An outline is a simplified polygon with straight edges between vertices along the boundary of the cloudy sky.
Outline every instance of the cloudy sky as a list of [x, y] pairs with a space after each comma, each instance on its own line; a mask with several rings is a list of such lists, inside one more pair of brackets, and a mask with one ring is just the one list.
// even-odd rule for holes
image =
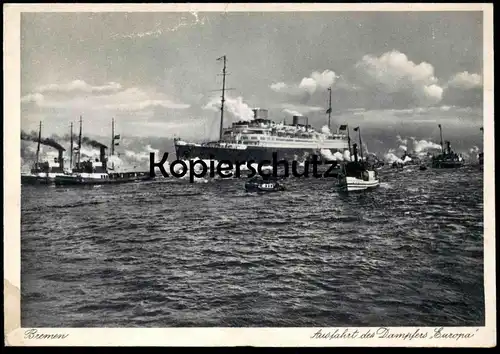
[[24, 13], [21, 18], [21, 45], [22, 129], [30, 131], [36, 129], [41, 119], [45, 135], [69, 133], [69, 121], [77, 122], [81, 114], [84, 120], [84, 131], [87, 135], [109, 136], [111, 117], [117, 120], [117, 131], [128, 137], [182, 137], [192, 139], [216, 138], [218, 131], [218, 104], [222, 65], [216, 59], [225, 54], [228, 60], [227, 86], [234, 89], [228, 93], [226, 122], [249, 118], [251, 107], [268, 108], [274, 120], [280, 121], [298, 113], [309, 116], [313, 125], [319, 128], [327, 122], [328, 87], [332, 86], [332, 129], [343, 123], [360, 126], [375, 150], [377, 145], [397, 144], [395, 136], [438, 140], [437, 123], [443, 125], [445, 135], [468, 149], [473, 144], [481, 146], [483, 59], [483, 21], [481, 12], [383, 12], [191, 13]]

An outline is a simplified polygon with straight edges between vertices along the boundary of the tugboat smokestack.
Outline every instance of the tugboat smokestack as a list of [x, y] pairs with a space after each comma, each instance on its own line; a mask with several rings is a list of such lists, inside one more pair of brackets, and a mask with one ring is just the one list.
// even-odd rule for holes
[[106, 162], [105, 151], [106, 147], [101, 145], [100, 148], [100, 160], [102, 163], [103, 168], [106, 168]]
[[65, 150], [59, 149], [58, 152], [58, 162], [61, 170], [62, 172], [64, 168], [64, 164], [63, 151]]
[[355, 162], [358, 162], [357, 148], [357, 144], [355, 143], [352, 145], [354, 158]]

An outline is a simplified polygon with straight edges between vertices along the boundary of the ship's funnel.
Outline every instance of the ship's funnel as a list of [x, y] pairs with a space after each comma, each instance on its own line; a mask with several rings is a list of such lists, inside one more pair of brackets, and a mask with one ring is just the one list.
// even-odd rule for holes
[[355, 142], [352, 146], [353, 150], [354, 161], [357, 162], [358, 162], [357, 146], [357, 145]]
[[451, 152], [451, 146], [449, 141], [447, 141], [445, 142], [446, 146], [446, 151], [449, 155]]
[[296, 126], [302, 124], [300, 123], [302, 120], [304, 126], [305, 126], [307, 130], [308, 125], [308, 117], [304, 116], [299, 116], [295, 115], [294, 117], [293, 115], [293, 124], [291, 124]]
[[268, 110], [266, 109], [257, 108], [252, 110], [254, 114], [254, 119], [262, 119], [267, 120], [268, 118]]
[[103, 168], [106, 168], [106, 162], [105, 151], [106, 147], [102, 145], [100, 147], [100, 160], [102, 164]]
[[61, 171], [63, 171], [64, 167], [64, 163], [63, 152], [65, 150], [59, 149], [58, 152], [58, 160], [59, 166]]

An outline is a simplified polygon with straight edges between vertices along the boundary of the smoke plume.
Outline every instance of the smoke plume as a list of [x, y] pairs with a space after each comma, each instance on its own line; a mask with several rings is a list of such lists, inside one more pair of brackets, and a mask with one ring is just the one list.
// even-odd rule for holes
[[[242, 121], [250, 121], [254, 119], [254, 114], [252, 108], [247, 104], [243, 102], [243, 98], [241, 97], [234, 98], [230, 97], [226, 97], [225, 102], [225, 107], [230, 114], [236, 118]], [[209, 110], [216, 111], [220, 110], [221, 104], [219, 97], [213, 97], [203, 108]]]
[[[58, 150], [59, 151], [65, 151], [66, 149], [64, 148], [52, 138], [43, 138], [40, 140], [40, 144], [41, 144], [52, 147]], [[21, 140], [29, 141], [34, 142], [38, 142], [38, 134], [35, 132], [27, 133], [23, 131], [21, 131]]]

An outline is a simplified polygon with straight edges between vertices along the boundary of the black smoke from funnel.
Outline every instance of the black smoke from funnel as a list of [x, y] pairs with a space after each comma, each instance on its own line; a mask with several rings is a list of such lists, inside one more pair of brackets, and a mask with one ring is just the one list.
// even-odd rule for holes
[[61, 170], [64, 170], [64, 162], [63, 151], [61, 150], [59, 150], [57, 162], [58, 162]]
[[357, 145], [355, 142], [352, 146], [353, 150], [354, 160], [357, 164], [358, 161], [358, 156]]
[[[86, 137], [82, 137], [82, 143], [91, 147], [100, 149], [102, 147], [107, 148], [107, 146], [93, 139]], [[71, 139], [71, 135], [67, 134], [63, 136], [59, 136], [55, 134], [51, 135], [56, 139], [61, 140], [68, 141]], [[78, 135], [74, 134], [73, 135], [73, 142], [74, 146], [78, 146]]]
[[[42, 138], [40, 141], [41, 144], [52, 147], [58, 150], [59, 151], [63, 151], [67, 150], [63, 147], [52, 138]], [[38, 135], [36, 132], [32, 132], [29, 134], [23, 131], [21, 131], [21, 140], [29, 141], [34, 142], [38, 142]]]
[[96, 148], [107, 148], [107, 146], [95, 140], [91, 139], [87, 137], [82, 137], [82, 143], [90, 146]]

